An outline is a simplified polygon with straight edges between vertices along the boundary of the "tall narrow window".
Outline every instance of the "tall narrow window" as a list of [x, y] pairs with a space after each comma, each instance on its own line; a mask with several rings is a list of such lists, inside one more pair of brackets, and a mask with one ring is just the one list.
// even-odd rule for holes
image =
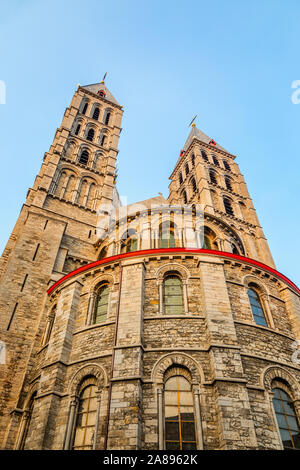
[[189, 166], [187, 162], [185, 165], [185, 172], [187, 176], [189, 173]]
[[97, 106], [94, 110], [92, 118], [96, 120], [98, 120], [99, 116], [99, 109]]
[[208, 158], [206, 152], [203, 150], [201, 150], [201, 155], [204, 161], [208, 162]]
[[188, 200], [187, 202], [187, 195], [185, 189], [182, 194], [184, 202], [184, 204], [187, 204]]
[[273, 391], [274, 395], [273, 400], [273, 404], [274, 408], [282, 442], [284, 449], [289, 450], [300, 450], [300, 429], [298, 420], [296, 415], [294, 406], [290, 397], [283, 389], [279, 388], [274, 388]]
[[108, 247], [106, 246], [102, 248], [99, 255], [98, 260], [104, 259], [107, 255]]
[[25, 420], [25, 424], [24, 429], [19, 448], [19, 450], [24, 450], [26, 442], [27, 436], [28, 438], [28, 433], [31, 421], [33, 409], [34, 407], [34, 401], [37, 394], [37, 392], [34, 392], [31, 397], [29, 401], [29, 403], [26, 410]]
[[164, 296], [163, 301], [164, 299], [164, 313], [167, 315], [179, 314], [183, 314], [183, 305], [182, 284], [181, 279], [176, 275], [168, 275], [164, 280], [163, 290]]
[[226, 198], [223, 198], [224, 206], [226, 213], [230, 215], [234, 215], [234, 214], [231, 203], [230, 199]]
[[209, 173], [210, 181], [211, 183], [216, 184], [217, 184], [217, 178], [216, 180], [215, 172], [211, 170]]
[[93, 141], [94, 135], [94, 130], [92, 127], [90, 130], [89, 128], [86, 139], [90, 141]]
[[109, 124], [111, 113], [109, 112], [107, 112], [105, 118], [104, 124], [107, 125]]
[[87, 101], [84, 105], [83, 109], [82, 110], [82, 114], [85, 114], [87, 110], [88, 105]]
[[251, 308], [254, 320], [256, 324], [264, 326], [268, 326], [264, 313], [259, 296], [256, 291], [252, 288], [250, 287], [248, 290], [248, 295]]
[[212, 157], [213, 159], [214, 164], [217, 166], [219, 166], [219, 163], [217, 158], [213, 155]]
[[181, 171], [179, 174], [179, 180], [180, 186], [183, 182], [183, 179]]
[[21, 288], [21, 292], [22, 292], [25, 286], [28, 276], [28, 274], [26, 274], [23, 281]]
[[40, 244], [37, 244], [37, 246], [32, 260], [35, 261], [38, 251], [39, 250]]
[[109, 289], [109, 287], [107, 283], [103, 283], [100, 287], [97, 294], [95, 307], [94, 322], [96, 324], [104, 322], [107, 318], [108, 309]]
[[194, 177], [192, 177], [191, 180], [193, 191], [196, 192], [197, 190], [197, 186], [196, 181]]
[[94, 436], [96, 420], [97, 410], [97, 398], [96, 394], [97, 390], [97, 386], [92, 384], [87, 386], [81, 391], [78, 404], [75, 428], [72, 450], [89, 450], [93, 449]]
[[224, 168], [229, 171], [231, 170], [230, 166], [226, 160], [223, 160]]
[[225, 176], [225, 180], [226, 188], [231, 191], [232, 191], [232, 187], [230, 178], [226, 177]]
[[89, 154], [87, 150], [83, 150], [80, 156], [79, 163], [86, 165], [88, 162], [89, 158]]
[[81, 126], [82, 125], [78, 124], [75, 131], [75, 135], [78, 135], [80, 130]]
[[166, 450], [192, 450], [197, 449], [195, 426], [194, 404], [192, 391], [190, 381], [183, 375], [187, 375], [186, 371], [180, 368], [174, 367], [170, 375], [165, 382], [164, 394], [165, 412], [165, 446]]
[[195, 165], [195, 157], [193, 153], [191, 158], [192, 164], [193, 168]]
[[106, 143], [107, 136], [104, 134], [103, 134], [100, 139], [100, 146], [104, 146]]

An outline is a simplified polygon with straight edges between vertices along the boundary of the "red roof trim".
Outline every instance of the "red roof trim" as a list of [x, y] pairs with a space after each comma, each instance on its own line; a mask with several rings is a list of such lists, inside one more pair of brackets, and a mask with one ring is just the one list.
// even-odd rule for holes
[[165, 249], [155, 249], [141, 250], [117, 255], [105, 258], [83, 266], [75, 270], [64, 276], [52, 285], [47, 291], [48, 295], [54, 291], [58, 286], [68, 279], [79, 274], [98, 266], [104, 265], [108, 263], [112, 263], [119, 260], [133, 257], [153, 255], [177, 253], [204, 254], [212, 255], [237, 260], [256, 266], [265, 270], [279, 278], [285, 282], [291, 287], [300, 295], [300, 289], [290, 280], [285, 276], [276, 270], [258, 261], [242, 256], [222, 251], [202, 249], [184, 248], [167, 248]]

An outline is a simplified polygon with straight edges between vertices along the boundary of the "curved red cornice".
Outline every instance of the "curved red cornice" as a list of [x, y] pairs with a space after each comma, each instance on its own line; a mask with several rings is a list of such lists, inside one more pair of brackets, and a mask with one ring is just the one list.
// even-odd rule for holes
[[60, 284], [78, 274], [83, 273], [95, 267], [103, 265], [127, 258], [143, 256], [164, 254], [181, 253], [200, 254], [204, 254], [237, 260], [238, 260], [262, 269], [274, 275], [285, 282], [291, 287], [300, 295], [300, 289], [290, 280], [285, 276], [276, 270], [258, 261], [242, 256], [227, 252], [204, 249], [182, 248], [161, 248], [157, 249], [151, 249], [135, 251], [129, 253], [125, 253], [105, 258], [101, 260], [90, 263], [79, 268], [71, 272], [64, 276], [52, 285], [47, 291], [48, 295], [54, 291]]

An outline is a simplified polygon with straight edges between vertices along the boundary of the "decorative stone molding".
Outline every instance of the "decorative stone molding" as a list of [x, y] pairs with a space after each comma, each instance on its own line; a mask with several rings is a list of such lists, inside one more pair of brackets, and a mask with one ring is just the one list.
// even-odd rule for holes
[[98, 364], [89, 364], [82, 367], [75, 373], [70, 381], [69, 390], [69, 394], [72, 396], [76, 396], [79, 388], [82, 382], [86, 377], [91, 376], [95, 377], [98, 390], [100, 390], [108, 385], [108, 380], [106, 372], [104, 368]]
[[192, 378], [192, 384], [196, 385], [204, 382], [204, 374], [201, 368], [194, 358], [187, 354], [183, 353], [172, 352], [164, 356], [158, 360], [155, 364], [153, 368], [151, 377], [152, 381], [156, 384], [163, 384], [164, 374], [167, 369], [172, 366], [183, 366], [187, 368], [191, 374]]
[[283, 379], [289, 385], [293, 400], [300, 399], [300, 386], [294, 377], [287, 370], [282, 367], [276, 366], [270, 366], [265, 369], [262, 373], [261, 378], [261, 383], [264, 388], [270, 393], [272, 393], [272, 383], [274, 379]]

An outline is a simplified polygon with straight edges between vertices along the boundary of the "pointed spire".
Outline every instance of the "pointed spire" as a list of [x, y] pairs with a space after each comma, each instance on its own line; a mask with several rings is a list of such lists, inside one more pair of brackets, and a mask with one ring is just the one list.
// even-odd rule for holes
[[222, 147], [218, 144], [211, 138], [207, 136], [207, 135], [197, 128], [194, 122], [192, 120], [192, 128], [187, 139], [183, 148], [183, 151], [187, 151], [188, 148], [191, 144], [193, 139], [195, 138], [199, 140], [200, 141], [213, 146], [222, 150], [228, 153], [227, 150]]

